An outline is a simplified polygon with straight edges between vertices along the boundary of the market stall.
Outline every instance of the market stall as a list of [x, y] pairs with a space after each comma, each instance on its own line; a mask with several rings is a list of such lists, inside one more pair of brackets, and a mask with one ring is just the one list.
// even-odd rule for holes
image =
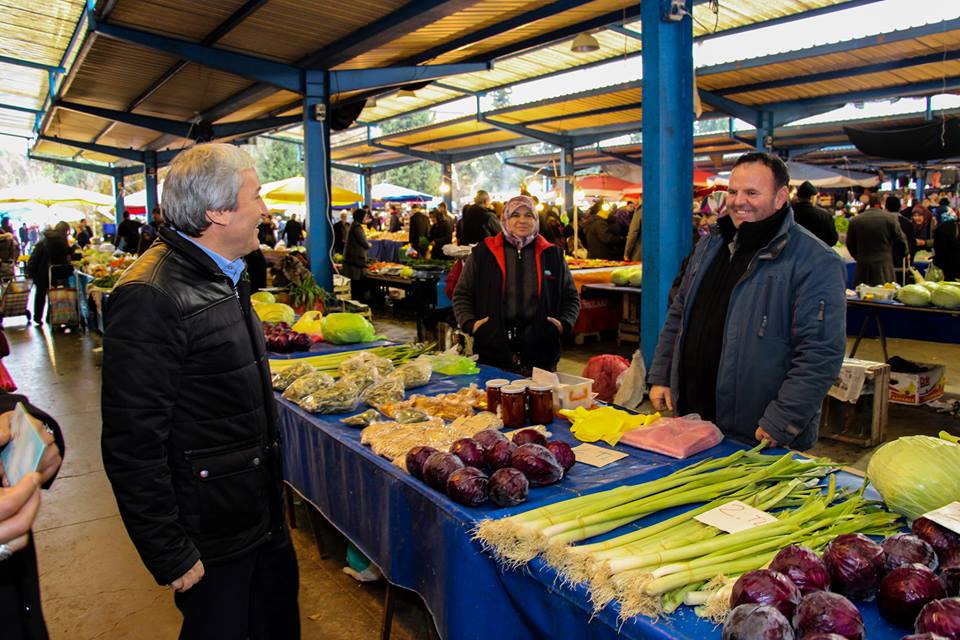
[[[316, 416], [283, 399], [279, 400], [286, 482], [377, 564], [391, 583], [415, 591], [423, 597], [442, 638], [543, 637], [611, 638], [720, 638], [720, 628], [686, 607], [655, 620], [640, 615], [621, 621], [616, 603], [595, 613], [585, 587], [568, 588], [540, 557], [519, 569], [505, 568], [486, 553], [474, 536], [477, 525], [486, 518], [500, 518], [598, 490], [650, 481], [709, 458], [727, 455], [743, 448], [729, 441], [682, 461], [622, 446], [615, 449], [626, 457], [599, 469], [577, 462], [560, 483], [531, 490], [529, 499], [519, 507], [496, 508], [488, 504], [466, 508], [429, 488], [360, 443], [360, 431], [340, 423], [341, 415]], [[478, 376], [440, 377], [418, 391], [427, 394], [449, 392], [494, 378], [516, 378], [496, 369], [482, 367]], [[880, 618], [875, 602], [858, 603], [871, 640], [900, 638], [904, 632]], [[555, 440], [576, 444], [567, 424], [556, 420], [548, 426]], [[842, 472], [836, 474], [838, 488], [857, 489], [863, 480]]]
[[850, 357], [854, 356], [861, 340], [865, 337], [879, 337], [886, 361], [887, 348], [886, 337], [901, 338], [953, 344], [960, 344], [960, 331], [956, 322], [960, 315], [960, 309], [942, 309], [931, 307], [912, 307], [893, 300], [864, 300], [854, 296], [847, 297], [847, 335], [858, 336], [851, 350]]

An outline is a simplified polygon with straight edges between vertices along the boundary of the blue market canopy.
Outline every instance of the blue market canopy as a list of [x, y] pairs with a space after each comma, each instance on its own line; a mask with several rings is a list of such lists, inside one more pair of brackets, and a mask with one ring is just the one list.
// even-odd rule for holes
[[392, 184], [388, 183], [379, 183], [372, 186], [372, 199], [376, 201], [395, 202], [428, 202], [434, 199], [435, 196]]

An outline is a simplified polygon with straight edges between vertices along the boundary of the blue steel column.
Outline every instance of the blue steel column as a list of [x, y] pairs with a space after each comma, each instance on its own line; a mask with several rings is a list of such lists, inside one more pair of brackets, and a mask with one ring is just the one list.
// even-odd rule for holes
[[145, 178], [146, 214], [147, 221], [150, 221], [150, 215], [153, 210], [159, 203], [157, 177], [157, 167], [156, 152], [149, 151], [145, 153], [145, 168], [144, 172]]
[[113, 193], [115, 201], [115, 220], [118, 225], [122, 220], [125, 209], [124, 200], [124, 175], [121, 170], [117, 170], [113, 175]]
[[773, 122], [774, 116], [773, 112], [760, 111], [760, 121], [756, 123], [756, 133], [755, 148], [760, 151], [772, 151], [773, 144], [774, 126]]
[[563, 177], [563, 182], [564, 190], [563, 194], [564, 202], [564, 210], [570, 210], [574, 205], [574, 197], [575, 185], [574, 174], [576, 169], [574, 159], [574, 147], [572, 141], [561, 147], [561, 167], [560, 172]]
[[[684, 256], [691, 250], [693, 184], [693, 95], [692, 22], [688, 16], [675, 23], [664, 19], [664, 11], [669, 2], [659, 1], [641, 3], [643, 78], [642, 82], [643, 104], [642, 124], [644, 152], [643, 163], [643, 271], [641, 315], [641, 343], [645, 360], [650, 366], [667, 310], [667, 294]], [[691, 12], [691, 2], [687, 0], [686, 10]]]
[[441, 185], [445, 183], [449, 189], [445, 192], [441, 192], [442, 198], [447, 207], [447, 211], [452, 211], [453, 182], [452, 181], [452, 163], [448, 160], [444, 160], [441, 164]]
[[369, 168], [365, 168], [360, 176], [361, 188], [361, 193], [363, 196], [363, 205], [372, 209], [372, 170]]
[[925, 186], [926, 168], [922, 165], [918, 165], [916, 172], [916, 188], [915, 192], [916, 204], [920, 204], [923, 200], [925, 196]]
[[305, 179], [307, 214], [307, 248], [313, 275], [318, 285], [330, 291], [332, 287], [333, 268], [330, 254], [332, 238], [332, 227], [330, 221], [330, 142], [327, 115], [329, 111], [326, 77], [326, 71], [307, 72], [303, 105], [304, 174]]

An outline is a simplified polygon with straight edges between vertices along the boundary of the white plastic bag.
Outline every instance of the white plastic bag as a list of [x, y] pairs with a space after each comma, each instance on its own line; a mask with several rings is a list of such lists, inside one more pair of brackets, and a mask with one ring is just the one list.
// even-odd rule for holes
[[642, 403], [646, 393], [645, 378], [646, 374], [645, 365], [641, 351], [638, 347], [633, 356], [630, 366], [619, 376], [617, 381], [618, 389], [614, 397], [614, 404], [630, 409], [635, 409]]

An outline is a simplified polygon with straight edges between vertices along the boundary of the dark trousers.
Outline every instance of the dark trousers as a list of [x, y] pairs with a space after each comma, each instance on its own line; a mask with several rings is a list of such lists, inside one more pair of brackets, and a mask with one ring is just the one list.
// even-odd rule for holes
[[292, 541], [287, 537], [281, 543], [272, 542], [241, 558], [222, 564], [204, 566], [205, 576], [187, 592], [175, 594], [175, 604], [185, 617], [180, 635], [180, 640], [300, 640], [300, 623], [298, 601], [299, 580], [297, 563]]
[[49, 282], [44, 282], [34, 281], [34, 303], [33, 320], [38, 324], [42, 322], [49, 288]]

